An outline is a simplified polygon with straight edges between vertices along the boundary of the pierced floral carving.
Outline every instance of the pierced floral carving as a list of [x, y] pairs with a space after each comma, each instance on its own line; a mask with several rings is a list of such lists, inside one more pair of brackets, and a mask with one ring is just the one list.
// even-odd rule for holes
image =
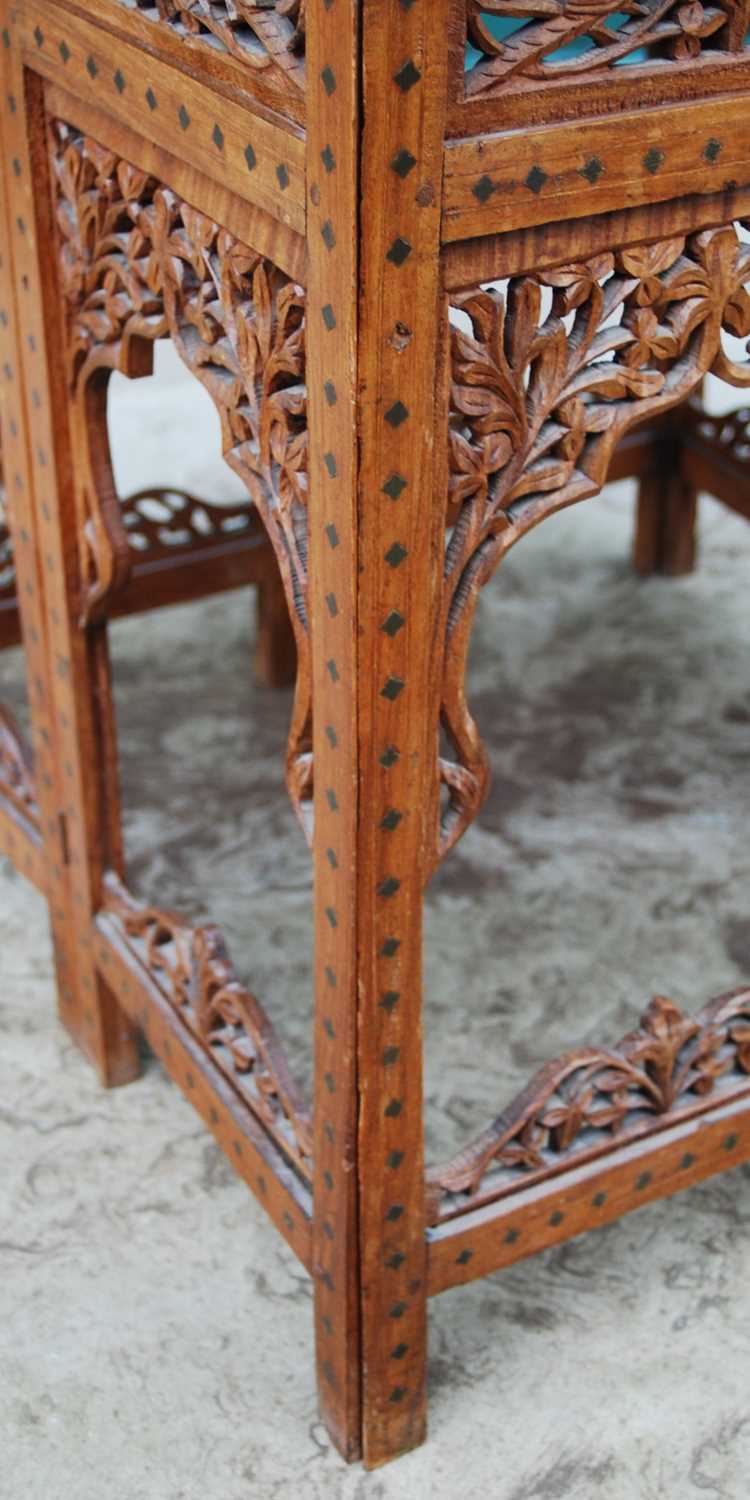
[[57, 121], [54, 130], [53, 162], [57, 181], [63, 291], [68, 305], [70, 366], [79, 471], [78, 493], [82, 616], [87, 623], [103, 616], [113, 595], [129, 579], [132, 555], [106, 452], [106, 382], [112, 369], [131, 375], [149, 373], [154, 340], [170, 336], [187, 366], [207, 389], [220, 415], [224, 458], [243, 481], [264, 522], [277, 557], [296, 638], [298, 673], [287, 759], [287, 780], [293, 804], [309, 838], [312, 801], [311, 688], [307, 599], [307, 433], [304, 340], [305, 291], [272, 263], [125, 161]]
[[198, 39], [224, 50], [254, 68], [263, 70], [276, 69], [297, 88], [304, 88], [305, 0], [219, 0], [135, 0], [137, 8], [153, 19], [172, 28], [187, 39]]
[[700, 1108], [700, 1101], [730, 1090], [738, 1075], [750, 1075], [750, 989], [741, 989], [712, 1000], [694, 1020], [688, 1017], [670, 1000], [659, 996], [651, 1002], [639, 1025], [613, 1048], [581, 1047], [543, 1066], [526, 1088], [484, 1133], [446, 1164], [428, 1172], [428, 1190], [435, 1209], [443, 1193], [499, 1196], [667, 1125]]
[[435, 860], [443, 857], [475, 817], [488, 788], [487, 754], [466, 700], [463, 679], [478, 595], [510, 547], [533, 526], [563, 507], [597, 494], [604, 484], [614, 446], [634, 424], [688, 397], [709, 370], [738, 387], [750, 385], [750, 362], [735, 363], [725, 351], [721, 335], [750, 336], [750, 248], [732, 225], [595, 257], [587, 261], [511, 278], [503, 290], [475, 287], [452, 298], [449, 510], [454, 521], [446, 547], [442, 613], [444, 656], [441, 721], [451, 752], [440, 758], [438, 775], [444, 791]]
[[621, 5], [608, 0], [467, 0], [467, 40], [481, 55], [467, 66], [466, 91], [471, 98], [561, 80], [588, 80], [606, 76], [616, 64], [654, 64], [663, 70], [666, 61], [683, 62], [707, 53], [716, 60], [747, 50], [745, 40], [750, 22], [748, 0], [722, 0], [716, 5], [697, 0], [627, 0]]
[[10, 710], [0, 707], [0, 794], [27, 820], [37, 824], [39, 818], [33, 769], [33, 757]]
[[311, 1177], [312, 1130], [309, 1114], [288, 1067], [285, 1053], [261, 1004], [237, 979], [223, 935], [214, 925], [194, 927], [178, 915], [139, 903], [113, 874], [106, 878], [103, 909], [187, 1028], [239, 1090], [249, 1107], [306, 1179]]

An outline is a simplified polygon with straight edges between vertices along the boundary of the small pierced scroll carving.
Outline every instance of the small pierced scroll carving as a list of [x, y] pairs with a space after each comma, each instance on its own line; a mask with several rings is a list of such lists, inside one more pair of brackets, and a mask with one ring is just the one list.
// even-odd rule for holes
[[193, 927], [178, 915], [139, 903], [113, 874], [105, 882], [103, 910], [174, 1009], [182, 1022], [239, 1090], [250, 1109], [305, 1178], [311, 1179], [312, 1132], [309, 1114], [287, 1064], [285, 1053], [261, 1004], [237, 979], [223, 935], [216, 926]]
[[748, 51], [745, 40], [750, 24], [750, 7], [746, 0], [720, 0], [716, 5], [697, 0], [626, 0], [621, 4], [608, 0], [592, 0], [582, 5], [581, 0], [467, 0], [467, 31], [469, 43], [478, 55], [468, 61], [465, 84], [468, 97], [490, 97], [563, 80], [588, 81], [607, 76], [615, 66], [622, 77], [623, 68], [651, 66], [663, 75], [670, 62], [678, 64], [703, 57], [717, 61]]
[[[252, 508], [246, 503], [235, 505], [215, 504], [174, 487], [150, 486], [131, 494], [121, 501], [121, 519], [131, 551], [135, 558], [150, 565], [184, 551], [193, 551], [212, 544], [235, 539], [252, 532]], [[2, 487], [0, 483], [0, 609], [16, 604], [16, 581], [11, 538], [4, 516]]]
[[154, 561], [174, 554], [178, 550], [196, 548], [214, 541], [236, 537], [251, 530], [252, 514], [247, 504], [231, 505], [213, 504], [180, 489], [151, 486], [132, 494], [122, 501], [122, 522], [132, 551], [138, 556]]
[[287, 758], [287, 780], [293, 805], [309, 838], [312, 789], [310, 653], [307, 608], [307, 430], [304, 348], [305, 291], [268, 260], [243, 244], [144, 173], [59, 121], [54, 124], [52, 158], [56, 181], [62, 287], [67, 306], [70, 373], [77, 459], [82, 620], [87, 624], [105, 616], [109, 602], [128, 579], [133, 557], [111, 474], [106, 443], [106, 385], [111, 370], [133, 376], [150, 372], [153, 341], [170, 335], [185, 364], [208, 391], [220, 415], [224, 458], [242, 479], [263, 520], [277, 556], [297, 643], [298, 671]]
[[750, 462], [750, 409], [746, 407], [718, 416], [710, 416], [698, 406], [689, 408], [687, 416], [691, 429], [703, 443], [708, 443], [715, 452], [717, 461], [724, 461], [736, 467], [738, 474], [747, 473]]
[[443, 1194], [460, 1195], [463, 1212], [477, 1195], [498, 1197], [670, 1124], [699, 1109], [701, 1100], [728, 1095], [750, 1070], [750, 990], [744, 989], [713, 999], [695, 1019], [688, 1018], [673, 1002], [660, 996], [653, 1000], [636, 1028], [612, 1048], [581, 1047], [543, 1066], [526, 1088], [484, 1133], [446, 1164], [428, 1171], [428, 1189], [434, 1218]]
[[16, 721], [7, 709], [0, 707], [0, 793], [22, 817], [33, 824], [37, 824], [39, 817], [34, 779], [32, 754], [25, 742]]
[[736, 386], [750, 386], [750, 363], [731, 360], [723, 345], [722, 335], [750, 336], [750, 247], [732, 225], [636, 247], [528, 275], [512, 276], [503, 291], [479, 286], [452, 297], [449, 509], [454, 520], [446, 548], [441, 625], [444, 650], [441, 721], [451, 751], [438, 762], [443, 801], [435, 859], [442, 858], [474, 819], [488, 789], [487, 754], [465, 696], [465, 670], [475, 611], [480, 592], [507, 551], [524, 534], [552, 513], [601, 491], [615, 445], [634, 424], [687, 398], [709, 370]]
[[305, 0], [213, 0], [134, 0], [137, 8], [151, 18], [174, 29], [177, 34], [189, 39], [202, 40], [217, 49], [225, 51], [255, 69], [277, 71], [297, 89], [304, 88]]

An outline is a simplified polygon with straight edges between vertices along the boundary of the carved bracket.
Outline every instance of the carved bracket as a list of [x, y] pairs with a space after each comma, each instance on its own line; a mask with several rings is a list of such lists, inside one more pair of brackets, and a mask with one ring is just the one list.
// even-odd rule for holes
[[561, 508], [597, 494], [603, 486], [615, 445], [633, 425], [687, 398], [710, 370], [733, 385], [750, 386], [750, 362], [734, 362], [724, 350], [722, 335], [750, 336], [750, 247], [730, 225], [508, 279], [505, 290], [477, 286], [452, 298], [449, 512], [453, 521], [446, 548], [441, 623], [443, 651], [441, 722], [453, 753], [438, 762], [443, 799], [434, 862], [444, 857], [475, 817], [489, 786], [487, 755], [465, 697], [466, 662], [478, 597], [507, 551], [530, 529]]
[[[701, 1109], [701, 1101], [731, 1090], [740, 1075], [750, 1075], [750, 989], [740, 989], [712, 1000], [694, 1020], [684, 1015], [673, 1002], [660, 996], [652, 1001], [635, 1031], [629, 1033], [613, 1048], [581, 1047], [545, 1065], [495, 1122], [448, 1163], [429, 1170], [427, 1178], [432, 1220], [440, 1216], [442, 1196], [461, 1194], [460, 1212], [474, 1206], [472, 1199], [496, 1198], [610, 1150], [632, 1139], [659, 1130]], [[455, 1205], [443, 1204], [446, 1212], [456, 1211]]]
[[285, 1053], [261, 1004], [237, 979], [223, 935], [215, 926], [193, 927], [179, 915], [139, 903], [112, 873], [105, 880], [103, 911], [121, 933], [132, 953], [157, 984], [184, 1025], [240, 1091], [250, 1109], [305, 1178], [311, 1179], [312, 1128], [309, 1114], [288, 1067]]
[[304, 349], [305, 291], [268, 260], [248, 247], [144, 173], [58, 121], [52, 131], [52, 157], [56, 183], [62, 287], [68, 310], [68, 341], [77, 462], [82, 619], [85, 624], [104, 617], [115, 593], [127, 581], [133, 559], [112, 479], [106, 437], [106, 382], [112, 369], [132, 376], [149, 372], [153, 341], [169, 335], [187, 366], [206, 388], [220, 415], [224, 459], [242, 479], [263, 520], [276, 553], [296, 638], [298, 671], [287, 758], [287, 781], [293, 804], [309, 839], [312, 807], [311, 675], [307, 603], [307, 429]]

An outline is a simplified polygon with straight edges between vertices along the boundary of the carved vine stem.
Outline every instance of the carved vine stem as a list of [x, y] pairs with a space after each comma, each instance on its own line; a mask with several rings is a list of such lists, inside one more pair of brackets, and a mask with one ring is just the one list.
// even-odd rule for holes
[[[719, 4], [707, 4], [700, 0], [608, 0], [473, 0], [466, 0], [468, 39], [482, 56], [468, 71], [465, 90], [469, 96], [483, 96], [525, 84], [600, 77], [622, 60], [656, 63], [662, 70], [669, 61], [680, 63], [706, 54], [714, 58], [743, 51], [750, 18], [748, 0], [719, 0]], [[509, 32], [502, 22], [516, 23]], [[573, 45], [584, 39], [589, 46]], [[492, 20], [502, 23], [493, 30]]]
[[653, 1000], [637, 1028], [612, 1048], [581, 1047], [545, 1065], [493, 1124], [449, 1162], [428, 1172], [428, 1189], [434, 1218], [443, 1194], [500, 1196], [539, 1178], [666, 1125], [699, 1107], [700, 1101], [731, 1085], [731, 1075], [750, 1075], [750, 989], [741, 989], [712, 1000], [694, 1020], [684, 1015], [673, 1002], [660, 996]]
[[110, 469], [106, 432], [106, 385], [112, 370], [133, 376], [150, 372], [153, 341], [170, 335], [185, 364], [208, 391], [220, 415], [224, 459], [242, 479], [265, 524], [280, 567], [297, 643], [298, 673], [287, 757], [287, 779], [292, 803], [309, 838], [312, 788], [310, 651], [307, 606], [307, 440], [304, 352], [304, 291], [280, 270], [147, 175], [59, 121], [53, 127], [52, 158], [57, 186], [63, 292], [67, 303], [70, 375], [79, 470], [78, 497], [82, 619], [86, 624], [104, 617], [114, 595], [129, 578], [132, 556]]
[[103, 910], [156, 983], [181, 1020], [242, 1094], [248, 1105], [287, 1156], [308, 1180], [311, 1175], [312, 1132], [310, 1118], [271, 1022], [258, 999], [238, 981], [223, 935], [212, 925], [192, 927], [181, 916], [138, 903], [113, 874], [105, 882]]
[[723, 350], [722, 332], [746, 338], [750, 333], [750, 248], [731, 225], [509, 279], [505, 290], [473, 288], [453, 298], [449, 503], [456, 518], [446, 548], [441, 624], [444, 653], [441, 720], [453, 753], [438, 763], [444, 798], [434, 862], [445, 856], [476, 815], [488, 786], [487, 755], [465, 697], [466, 661], [478, 596], [505, 554], [525, 533], [555, 511], [600, 492], [615, 445], [634, 424], [679, 402], [694, 390], [709, 370], [736, 386], [750, 386], [750, 363], [734, 363]]

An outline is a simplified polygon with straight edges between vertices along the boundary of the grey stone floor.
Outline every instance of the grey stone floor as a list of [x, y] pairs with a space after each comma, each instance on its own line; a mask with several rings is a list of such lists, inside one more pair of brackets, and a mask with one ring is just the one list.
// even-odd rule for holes
[[[425, 1448], [370, 1476], [341, 1464], [316, 1419], [309, 1283], [176, 1090], [151, 1060], [135, 1085], [106, 1095], [57, 1025], [43, 903], [7, 865], [0, 872], [0, 1500], [376, 1500], [433, 1495], [439, 1500], [745, 1500], [750, 1470], [749, 1342], [750, 1170], [745, 1168], [432, 1303], [430, 1323], [430, 1438]], [[637, 581], [626, 566], [633, 510], [627, 492], [612, 493], [551, 521], [512, 555], [483, 607], [471, 694], [491, 749], [496, 785], [485, 813], [431, 888], [427, 916], [426, 1129], [430, 1156], [453, 1150], [490, 1118], [545, 1060], [575, 1040], [614, 1041], [633, 1025], [652, 992], [667, 992], [689, 1009], [750, 975], [747, 818], [750, 530], [707, 501], [702, 510], [700, 571], [685, 581]], [[222, 921], [240, 969], [271, 1009], [302, 1079], [309, 1078], [309, 869], [281, 785], [280, 755], [289, 698], [257, 688], [248, 672], [248, 600], [238, 595], [119, 625], [113, 632], [131, 880], [146, 895]], [[20, 697], [20, 659], [0, 657], [0, 696]]]

